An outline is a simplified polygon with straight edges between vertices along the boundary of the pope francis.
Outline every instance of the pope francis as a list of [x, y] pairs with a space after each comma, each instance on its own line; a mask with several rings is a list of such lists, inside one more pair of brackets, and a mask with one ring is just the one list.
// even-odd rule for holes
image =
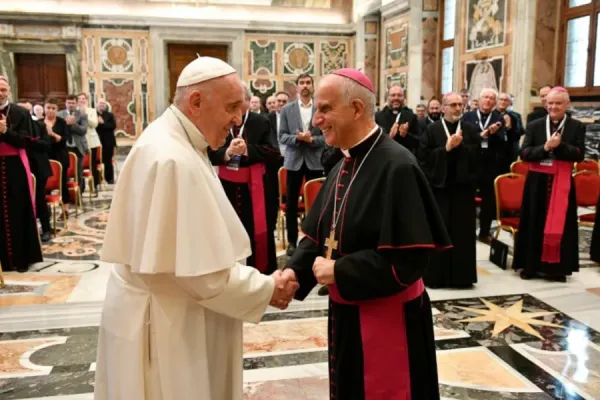
[[[232, 127], [241, 123], [244, 94], [242, 84], [234, 69], [223, 61], [201, 56], [184, 68], [178, 80], [173, 104], [145, 130], [134, 146], [122, 169], [112, 203], [101, 260], [115, 264], [109, 280], [99, 333], [95, 390], [95, 400], [238, 400], [242, 398], [242, 321], [258, 323], [269, 304], [284, 309], [297, 289], [297, 282], [284, 280], [279, 272], [269, 276], [261, 275], [256, 269], [239, 264], [250, 255], [250, 242], [245, 230], [225, 194], [207, 156], [207, 147], [217, 149], [223, 144]], [[241, 140], [235, 149], [240, 155], [245, 153], [245, 143]]]

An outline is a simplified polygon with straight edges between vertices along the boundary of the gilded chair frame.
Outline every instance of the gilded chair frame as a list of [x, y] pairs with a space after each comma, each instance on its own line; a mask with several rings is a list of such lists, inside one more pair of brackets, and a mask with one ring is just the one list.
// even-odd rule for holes
[[78, 216], [79, 210], [80, 208], [82, 213], [84, 212], [84, 209], [81, 191], [79, 184], [78, 169], [77, 167], [78, 159], [77, 155], [73, 152], [69, 152], [70, 159], [73, 157], [75, 161], [75, 164], [73, 168], [74, 172], [74, 178], [77, 185], [72, 188], [68, 188], [69, 191], [73, 191], [75, 194], [75, 204], [76, 216]]
[[58, 180], [59, 201], [50, 202], [46, 201], [47, 205], [51, 209], [53, 221], [53, 231], [56, 236], [56, 232], [57, 234], [56, 223], [57, 219], [56, 214], [56, 207], [59, 206], [63, 213], [63, 221], [65, 231], [67, 227], [68, 214], [65, 206], [62, 200], [62, 188], [63, 190], [62, 181], [63, 175], [62, 170], [63, 168], [61, 163], [55, 160], [50, 160], [50, 165], [54, 164], [58, 165], [59, 175]]

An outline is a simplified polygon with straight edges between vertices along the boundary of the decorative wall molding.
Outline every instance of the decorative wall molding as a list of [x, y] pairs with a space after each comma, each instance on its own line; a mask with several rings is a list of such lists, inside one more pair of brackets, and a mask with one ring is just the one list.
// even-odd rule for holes
[[242, 66], [244, 47], [244, 34], [243, 30], [230, 29], [211, 29], [204, 27], [200, 28], [196, 27], [172, 27], [152, 26], [150, 30], [150, 47], [153, 52], [154, 84], [156, 90], [154, 98], [155, 102], [155, 110], [158, 116], [168, 107], [169, 91], [168, 58], [168, 53], [167, 44], [173, 42], [200, 43], [226, 44], [228, 47], [228, 61], [236, 70], [241, 75], [243, 70]]

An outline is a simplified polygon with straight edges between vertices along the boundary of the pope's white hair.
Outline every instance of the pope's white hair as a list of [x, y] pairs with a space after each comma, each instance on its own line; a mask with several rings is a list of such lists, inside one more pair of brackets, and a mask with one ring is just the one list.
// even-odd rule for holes
[[498, 91], [492, 88], [484, 88], [480, 91], [479, 98], [480, 98], [486, 93], [488, 92], [494, 94], [495, 98], [495, 100], [497, 100], [499, 95], [498, 96]]
[[375, 94], [365, 87], [350, 79], [342, 76], [342, 83], [340, 89], [343, 97], [345, 101], [345, 104], [350, 105], [351, 101], [357, 99], [361, 100], [364, 104], [365, 108], [365, 115], [372, 118], [374, 116], [376, 103]]

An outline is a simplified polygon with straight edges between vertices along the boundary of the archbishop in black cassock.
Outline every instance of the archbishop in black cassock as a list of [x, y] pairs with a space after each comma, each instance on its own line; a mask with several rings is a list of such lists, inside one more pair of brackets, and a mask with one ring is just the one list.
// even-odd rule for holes
[[[303, 300], [318, 283], [329, 285], [329, 350], [330, 398], [342, 400], [381, 399], [439, 399], [439, 395], [431, 307], [422, 279], [425, 267], [433, 249], [450, 247], [450, 241], [427, 181], [412, 154], [392, 139], [375, 124], [370, 110], [374, 108], [375, 98], [370, 81], [360, 71], [344, 69], [322, 79], [315, 95], [316, 111], [312, 120], [323, 132], [328, 144], [347, 149], [344, 158], [333, 168], [303, 224], [304, 236], [282, 276], [296, 276], [300, 286], [295, 298]], [[345, 98], [346, 86], [353, 97]]]
[[475, 188], [477, 173], [477, 158], [479, 153], [481, 140], [477, 128], [468, 122], [461, 122], [462, 104], [461, 97], [455, 93], [450, 93], [443, 98], [445, 118], [428, 125], [422, 138], [418, 154], [420, 165], [428, 180], [454, 247], [450, 251], [434, 253], [431, 257], [423, 280], [427, 286], [433, 288], [449, 287], [460, 288], [470, 287], [477, 282], [476, 261], [476, 217]]
[[478, 188], [482, 201], [479, 216], [480, 229], [479, 240], [489, 243], [491, 239], [490, 230], [492, 221], [496, 218], [496, 206], [494, 186], [494, 181], [496, 177], [509, 171], [507, 162], [509, 150], [506, 133], [504, 127], [504, 119], [498, 111], [494, 110], [497, 93], [491, 89], [483, 89], [479, 101], [479, 108], [473, 111], [468, 112], [463, 115], [463, 122], [468, 122], [476, 126], [478, 133], [487, 132], [482, 138], [478, 169]]
[[[376, 113], [375, 118], [375, 122], [383, 129], [386, 134], [391, 134], [395, 132], [393, 139], [414, 153], [418, 147], [419, 139], [419, 123], [417, 117], [410, 108], [405, 106], [404, 89], [399, 85], [392, 85], [389, 90], [388, 97], [388, 104], [381, 110]], [[402, 132], [406, 129], [405, 133]], [[404, 126], [407, 128], [402, 128]]]
[[574, 162], [583, 161], [585, 148], [585, 128], [583, 124], [565, 114], [568, 103], [568, 94], [565, 89], [555, 88], [547, 96], [549, 115], [545, 118], [535, 120], [527, 126], [526, 133], [521, 152], [521, 158], [531, 164], [524, 189], [519, 228], [516, 240], [513, 269], [522, 269], [521, 276], [524, 280], [541, 275], [550, 280], [565, 281], [565, 276], [579, 270], [577, 209], [574, 182], [571, 175]]
[[10, 271], [17, 270], [25, 273], [31, 264], [42, 261], [42, 256], [35, 216], [35, 203], [31, 172], [25, 149], [30, 141], [34, 140], [33, 135], [32, 119], [27, 110], [15, 104], [9, 103], [7, 99], [10, 92], [10, 88], [7, 81], [0, 77], [0, 126], [0, 190], [1, 194], [0, 201], [0, 262], [4, 271]]
[[[208, 151], [211, 162], [219, 167], [219, 176], [226, 194], [232, 204], [249, 235], [252, 248], [252, 255], [247, 259], [247, 264], [255, 267], [264, 273], [271, 273], [277, 269], [276, 252], [274, 234], [276, 220], [271, 219], [273, 213], [269, 213], [269, 208], [274, 205], [269, 201], [272, 189], [267, 173], [267, 169], [280, 160], [281, 154], [278, 145], [272, 141], [272, 128], [267, 117], [249, 111], [244, 118], [241, 126], [234, 127], [221, 148], [215, 151]], [[247, 146], [247, 155], [241, 157], [238, 170], [233, 170], [228, 167], [229, 158], [226, 154], [234, 138], [238, 138], [240, 133]]]

